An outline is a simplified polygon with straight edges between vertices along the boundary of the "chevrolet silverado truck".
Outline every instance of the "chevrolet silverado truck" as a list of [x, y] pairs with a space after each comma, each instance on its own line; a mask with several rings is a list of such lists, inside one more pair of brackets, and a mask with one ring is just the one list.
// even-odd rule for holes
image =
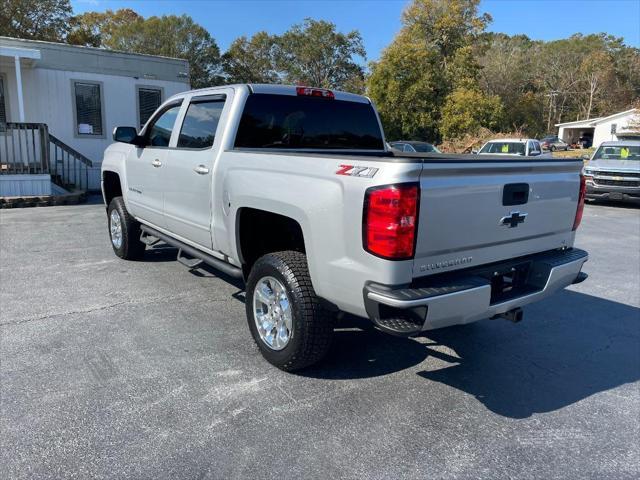
[[640, 141], [636, 140], [603, 142], [594, 153], [584, 168], [587, 189], [586, 198], [590, 200], [596, 200], [600, 199], [630, 202], [640, 204]]
[[582, 161], [549, 159], [391, 152], [387, 150], [379, 116], [368, 97], [317, 88], [268, 85], [235, 85], [192, 91], [173, 96], [164, 102], [139, 132], [133, 127], [116, 127], [102, 164], [102, 186], [111, 243], [116, 256], [130, 260], [142, 260], [146, 248], [160, 242], [177, 247], [177, 260], [193, 270], [206, 263], [228, 277], [244, 282], [246, 314], [250, 332], [266, 360], [283, 370], [294, 371], [318, 362], [329, 350], [334, 323], [343, 312], [370, 319], [379, 330], [402, 336], [417, 335], [424, 331], [489, 318], [522, 319], [521, 307], [587, 278], [581, 270], [588, 253], [572, 247], [584, 206], [585, 184], [581, 175]]

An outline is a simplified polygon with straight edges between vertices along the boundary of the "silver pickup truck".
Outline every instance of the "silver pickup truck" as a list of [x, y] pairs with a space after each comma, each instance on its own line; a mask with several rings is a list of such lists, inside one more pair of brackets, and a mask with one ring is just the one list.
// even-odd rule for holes
[[423, 331], [493, 317], [521, 320], [521, 307], [586, 278], [581, 269], [588, 253], [572, 247], [582, 215], [585, 192], [581, 161], [389, 152], [375, 107], [367, 97], [315, 88], [267, 85], [234, 85], [186, 92], [167, 99], [139, 133], [132, 127], [116, 127], [102, 164], [102, 187], [114, 253], [123, 259], [141, 259], [146, 247], [160, 241], [178, 248], [178, 260], [191, 269], [206, 263], [226, 275], [244, 280], [246, 287], [246, 313], [250, 331], [266, 360], [289, 372], [318, 362], [329, 349], [335, 319], [340, 311], [370, 319], [381, 330], [395, 335], [412, 336]]

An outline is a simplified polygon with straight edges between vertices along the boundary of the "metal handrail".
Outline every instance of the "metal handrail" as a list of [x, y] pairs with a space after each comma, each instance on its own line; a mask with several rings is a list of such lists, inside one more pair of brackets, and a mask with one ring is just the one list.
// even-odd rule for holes
[[85, 190], [89, 188], [88, 170], [94, 165], [91, 160], [50, 133], [46, 124], [38, 123], [7, 122], [0, 124], [0, 174], [50, 174], [53, 182], [64, 188]]

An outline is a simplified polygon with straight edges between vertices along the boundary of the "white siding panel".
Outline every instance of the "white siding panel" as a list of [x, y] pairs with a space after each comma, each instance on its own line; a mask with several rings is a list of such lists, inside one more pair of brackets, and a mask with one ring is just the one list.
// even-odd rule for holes
[[44, 174], [32, 174], [28, 175], [0, 175], [0, 196], [43, 196], [52, 194], [51, 181], [50, 175]]
[[[30, 68], [26, 66], [22, 68], [26, 122], [45, 123], [49, 126], [49, 131], [58, 138], [93, 161], [94, 166], [89, 175], [91, 189], [100, 189], [100, 166], [105, 148], [112, 142], [111, 133], [116, 126], [137, 126], [136, 85], [157, 86], [163, 88], [165, 99], [188, 88], [184, 82], [147, 79], [93, 73], [66, 71], [41, 68]], [[71, 80], [85, 80], [102, 82], [104, 103], [104, 136], [100, 138], [76, 137], [75, 132]], [[9, 65], [1, 65], [0, 70], [7, 77], [9, 105], [9, 121], [17, 121], [17, 98], [14, 69]]]
[[633, 118], [633, 114], [629, 114], [627, 115], [607, 120], [597, 124], [594, 131], [594, 146], [598, 146], [605, 141], [614, 141], [618, 140], [618, 136], [615, 134], [611, 134], [611, 126], [616, 123], [616, 132], [621, 133], [628, 132], [628, 127]]

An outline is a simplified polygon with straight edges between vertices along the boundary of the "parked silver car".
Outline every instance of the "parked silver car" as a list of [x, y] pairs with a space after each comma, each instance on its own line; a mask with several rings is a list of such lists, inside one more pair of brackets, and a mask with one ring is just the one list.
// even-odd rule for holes
[[584, 175], [586, 179], [587, 191], [587, 199], [603, 199], [636, 202], [640, 202], [640, 140], [628, 141], [604, 142], [600, 145], [584, 168]]
[[390, 147], [401, 152], [407, 152], [412, 153], [416, 152], [431, 153], [441, 153], [439, 149], [433, 145], [427, 142], [415, 141], [396, 141], [388, 143]]
[[541, 145], [544, 150], [551, 150], [549, 151], [561, 150], [568, 151], [570, 147], [569, 145], [557, 136], [548, 136], [541, 139], [540, 142]]

